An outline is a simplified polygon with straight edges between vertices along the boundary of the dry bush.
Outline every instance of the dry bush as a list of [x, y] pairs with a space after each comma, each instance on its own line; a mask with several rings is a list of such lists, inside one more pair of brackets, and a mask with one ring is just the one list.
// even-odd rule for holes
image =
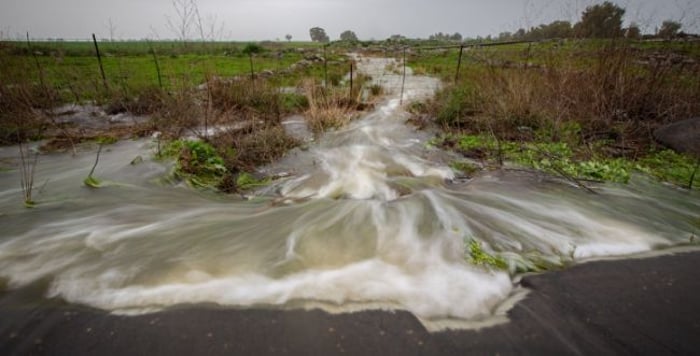
[[148, 87], [143, 89], [135, 96], [128, 96], [120, 93], [115, 95], [111, 98], [110, 103], [106, 106], [105, 111], [109, 114], [116, 114], [126, 112], [136, 115], [148, 115], [159, 112], [160, 110], [164, 109], [167, 99], [168, 94], [163, 90], [157, 87]]
[[306, 81], [303, 85], [309, 105], [308, 109], [304, 114], [310, 128], [313, 132], [318, 134], [327, 130], [342, 127], [346, 125], [356, 117], [355, 112], [358, 108], [358, 102], [353, 98], [348, 98], [346, 90], [335, 88], [327, 88], [317, 84], [312, 81]]
[[46, 97], [43, 90], [37, 86], [25, 85], [21, 85], [5, 86], [3, 84], [0, 88], [0, 144], [7, 144], [21, 142], [35, 138], [39, 138], [49, 121], [43, 110], [51, 105], [52, 99]]
[[201, 120], [204, 116], [204, 110], [199, 104], [195, 93], [188, 90], [183, 90], [176, 93], [162, 97], [163, 100], [158, 110], [153, 114], [152, 119], [155, 129], [161, 132], [167, 137], [181, 137], [186, 131], [196, 132], [197, 128], [201, 125]]
[[699, 77], [699, 66], [675, 66], [668, 62], [640, 63], [638, 52], [623, 44], [613, 44], [594, 51], [586, 57], [576, 52], [559, 52], [555, 49], [543, 54], [544, 64], [536, 67], [516, 66], [493, 60], [485, 69], [466, 71], [461, 83], [442, 92], [428, 107], [433, 110], [438, 122], [450, 128], [468, 129], [472, 131], [494, 131], [505, 138], [520, 137], [522, 129], [550, 131], [552, 140], [558, 140], [562, 134], [558, 129], [573, 121], [582, 128], [582, 139], [613, 139], [642, 144], [651, 142], [650, 132], [659, 125], [700, 114], [700, 85], [695, 78]]
[[216, 147], [218, 152], [224, 159], [226, 167], [229, 172], [249, 171], [253, 171], [256, 166], [271, 163], [280, 158], [288, 151], [292, 148], [298, 146], [299, 142], [286, 134], [283, 127], [279, 125], [272, 125], [270, 126], [251, 127], [237, 130], [231, 129], [210, 138], [210, 142]]
[[213, 79], [207, 83], [213, 109], [223, 112], [232, 112], [241, 113], [240, 117], [246, 120], [261, 120], [268, 124], [275, 124], [280, 123], [283, 111], [281, 103], [281, 97], [278, 89], [270, 83], [264, 80], [245, 80], [241, 79], [229, 81], [225, 81]]

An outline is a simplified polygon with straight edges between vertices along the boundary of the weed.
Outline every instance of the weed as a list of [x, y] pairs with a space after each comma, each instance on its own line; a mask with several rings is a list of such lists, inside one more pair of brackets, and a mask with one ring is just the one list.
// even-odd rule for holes
[[169, 143], [162, 151], [162, 157], [172, 157], [176, 158], [177, 162], [174, 173], [176, 177], [184, 179], [190, 184], [197, 187], [216, 187], [225, 175], [227, 171], [224, 165], [224, 160], [219, 156], [214, 147], [207, 143], [202, 141], [186, 140], [176, 140]]
[[474, 174], [479, 171], [479, 167], [471, 163], [462, 161], [455, 161], [450, 164], [451, 168], [462, 173], [467, 175], [470, 176]]
[[262, 179], [258, 179], [252, 175], [245, 172], [243, 172], [238, 175], [236, 182], [238, 189], [243, 190], [248, 190], [257, 188], [262, 187], [267, 185], [272, 181], [268, 178]]
[[357, 101], [353, 99], [348, 99], [345, 92], [334, 88], [326, 88], [318, 85], [311, 81], [307, 81], [304, 87], [310, 108], [304, 114], [311, 129], [317, 134], [328, 130], [342, 127], [346, 125], [354, 119], [354, 113], [358, 106]]
[[100, 143], [96, 154], [96, 158], [95, 162], [90, 171], [88, 175], [84, 180], [83, 183], [87, 186], [93, 188], [99, 188], [101, 184], [100, 180], [94, 177], [94, 172], [99, 162], [99, 158], [103, 147], [103, 143]]
[[468, 246], [468, 257], [471, 263], [478, 266], [493, 268], [501, 270], [505, 270], [509, 267], [506, 262], [503, 258], [487, 253], [483, 248], [481, 243], [474, 239], [470, 239]]
[[38, 152], [35, 152], [32, 158], [23, 143], [21, 141], [18, 146], [19, 150], [21, 163], [20, 167], [21, 173], [20, 177], [25, 207], [30, 208], [35, 206], [32, 194], [34, 183], [35, 170], [38, 160]]
[[237, 130], [229, 130], [221, 133], [216, 136], [211, 138], [211, 142], [216, 146], [218, 151], [224, 159], [226, 168], [230, 172], [235, 173], [241, 171], [251, 171], [257, 166], [270, 163], [280, 158], [289, 150], [298, 145], [298, 141], [288, 136], [280, 125], [254, 128], [248, 132]]

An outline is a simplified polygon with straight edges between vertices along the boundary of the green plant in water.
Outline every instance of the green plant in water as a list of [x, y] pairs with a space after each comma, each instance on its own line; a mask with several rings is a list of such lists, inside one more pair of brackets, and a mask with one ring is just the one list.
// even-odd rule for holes
[[93, 188], [99, 188], [101, 183], [102, 182], [98, 179], [92, 176], [89, 176], [85, 178], [83, 182], [86, 186]]
[[450, 167], [454, 170], [461, 172], [467, 175], [472, 175], [479, 171], [479, 167], [471, 163], [463, 161], [453, 161], [450, 165]]
[[249, 173], [243, 172], [238, 175], [236, 182], [236, 186], [241, 190], [247, 190], [262, 187], [270, 184], [271, 180], [270, 178], [258, 179]]
[[188, 140], [176, 140], [169, 143], [161, 152], [161, 157], [172, 157], [176, 158], [177, 162], [174, 173], [176, 177], [183, 178], [190, 184], [197, 187], [216, 187], [227, 172], [223, 160], [216, 151], [214, 147], [207, 143], [202, 141]]
[[480, 242], [474, 239], [470, 239], [468, 247], [469, 248], [468, 255], [471, 263], [475, 265], [493, 268], [503, 270], [508, 270], [508, 265], [505, 260], [501, 257], [492, 255], [486, 252], [483, 248]]
[[34, 185], [34, 180], [35, 170], [38, 160], [38, 152], [35, 152], [32, 160], [30, 156], [22, 142], [20, 142], [19, 147], [21, 163], [20, 167], [21, 171], [21, 185], [24, 198], [24, 204], [28, 209], [37, 206], [32, 197], [32, 193]]
[[99, 188], [101, 184], [101, 181], [93, 176], [95, 170], [98, 164], [103, 145], [100, 143], [96, 156], [96, 159], [94, 164], [91, 170], [88, 175], [84, 180], [83, 183], [87, 186], [91, 188]]

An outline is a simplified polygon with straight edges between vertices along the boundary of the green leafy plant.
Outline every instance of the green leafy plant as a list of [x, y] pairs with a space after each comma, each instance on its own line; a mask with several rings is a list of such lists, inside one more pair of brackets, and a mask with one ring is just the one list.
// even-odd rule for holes
[[197, 187], [216, 187], [227, 172], [224, 164], [224, 160], [220, 157], [215, 148], [206, 142], [193, 140], [175, 140], [166, 145], [162, 152], [162, 157], [171, 157], [176, 158], [177, 162], [174, 173], [176, 177], [183, 178], [190, 184]]

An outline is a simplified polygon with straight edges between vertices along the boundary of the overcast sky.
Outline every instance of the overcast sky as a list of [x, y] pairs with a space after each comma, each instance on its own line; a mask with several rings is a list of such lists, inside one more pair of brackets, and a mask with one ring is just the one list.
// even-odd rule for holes
[[[217, 24], [217, 40], [267, 40], [284, 39], [285, 34], [291, 34], [295, 40], [309, 40], [309, 28], [316, 26], [324, 28], [331, 39], [337, 39], [342, 30], [354, 30], [360, 39], [384, 39], [395, 33], [414, 38], [425, 38], [436, 32], [460, 33], [466, 37], [484, 36], [550, 22], [559, 19], [577, 21], [585, 7], [601, 1], [586, 0], [302, 0], [197, 0], [200, 13], [205, 25]], [[171, 0], [0, 0], [0, 29], [3, 38], [15, 38], [28, 32], [34, 38], [88, 39], [93, 31], [99, 38], [110, 38], [110, 20], [115, 39], [167, 39], [178, 37], [167, 25], [167, 18], [178, 19]], [[627, 9], [626, 22], [637, 22], [644, 32], [653, 32], [662, 20], [669, 19], [682, 22], [687, 32], [700, 32], [700, 0], [615, 0], [617, 4]], [[193, 30], [192, 37], [199, 36]]]

